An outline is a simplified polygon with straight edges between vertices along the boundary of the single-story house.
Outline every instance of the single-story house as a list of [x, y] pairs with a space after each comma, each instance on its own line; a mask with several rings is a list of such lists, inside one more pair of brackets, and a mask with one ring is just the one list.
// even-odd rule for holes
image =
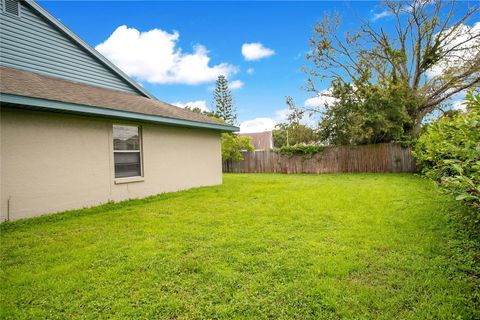
[[238, 135], [242, 136], [246, 136], [251, 138], [251, 141], [253, 146], [256, 151], [260, 151], [269, 150], [273, 148], [273, 140], [272, 131], [263, 131], [265, 132], [249, 133], [241, 133]]
[[1, 106], [0, 133], [1, 182], [0, 221], [23, 218], [106, 203], [195, 187], [220, 184], [222, 177], [220, 136], [222, 132], [233, 132], [239, 129], [215, 119], [161, 102], [140, 85], [126, 75], [52, 16], [34, 1], [0, 0], [0, 96]]

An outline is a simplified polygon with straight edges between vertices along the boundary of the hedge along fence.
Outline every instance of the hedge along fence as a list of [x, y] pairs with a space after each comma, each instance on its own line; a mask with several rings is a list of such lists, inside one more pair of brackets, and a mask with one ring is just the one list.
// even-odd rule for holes
[[328, 147], [322, 151], [309, 157], [299, 156], [290, 156], [282, 154], [276, 151], [265, 151], [243, 152], [244, 161], [223, 161], [223, 172], [240, 173], [310, 173], [314, 174], [327, 173], [353, 173], [370, 172], [374, 173], [403, 172], [407, 173], [416, 171], [415, 160], [412, 155], [411, 148], [404, 148], [398, 144], [385, 143], [372, 145]]

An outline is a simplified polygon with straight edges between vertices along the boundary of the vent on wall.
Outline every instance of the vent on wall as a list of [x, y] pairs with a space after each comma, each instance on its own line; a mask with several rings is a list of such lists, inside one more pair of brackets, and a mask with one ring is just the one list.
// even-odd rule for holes
[[4, 11], [10, 14], [12, 14], [18, 16], [20, 15], [20, 4], [19, 0], [4, 0]]

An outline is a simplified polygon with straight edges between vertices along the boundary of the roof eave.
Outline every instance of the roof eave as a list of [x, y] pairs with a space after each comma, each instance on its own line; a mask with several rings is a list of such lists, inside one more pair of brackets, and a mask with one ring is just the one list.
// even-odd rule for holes
[[103, 64], [114, 72], [142, 94], [152, 99], [157, 100], [157, 98], [132, 79], [102, 55], [83, 40], [47, 11], [33, 0], [24, 0], [29, 5], [35, 10], [42, 16], [56, 27], [67, 36], [76, 42]]
[[112, 109], [71, 103], [23, 96], [14, 95], [5, 93], [0, 93], [0, 102], [5, 103], [27, 106], [43, 109], [46, 111], [56, 111], [93, 116], [122, 119], [137, 121], [148, 122], [166, 125], [196, 128], [201, 128], [226, 132], [234, 132], [239, 131], [239, 128], [235, 126], [194, 121], [182, 119], [172, 118], [133, 112]]

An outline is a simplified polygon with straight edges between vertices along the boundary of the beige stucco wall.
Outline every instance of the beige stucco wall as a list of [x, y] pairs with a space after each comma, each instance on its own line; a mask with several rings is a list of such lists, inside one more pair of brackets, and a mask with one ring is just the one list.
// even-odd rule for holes
[[220, 133], [212, 130], [196, 129], [141, 123], [143, 140], [143, 181], [119, 184], [114, 178], [112, 124], [132, 124], [133, 122], [7, 108], [1, 107], [1, 143], [1, 180], [0, 217], [1, 221], [7, 220], [7, 210], [12, 220], [96, 205], [112, 201], [117, 201], [202, 186], [222, 184]]

